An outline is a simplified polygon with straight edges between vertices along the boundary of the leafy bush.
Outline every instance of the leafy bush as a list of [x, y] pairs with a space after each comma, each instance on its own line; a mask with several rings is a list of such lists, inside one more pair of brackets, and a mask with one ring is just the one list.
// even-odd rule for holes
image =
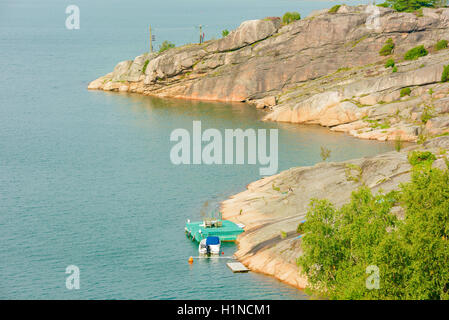
[[222, 36], [223, 38], [227, 36], [227, 34], [228, 36], [230, 32], [228, 32], [230, 31], [226, 29], [222, 31]]
[[428, 151], [414, 151], [409, 153], [408, 158], [409, 163], [413, 166], [424, 164], [432, 164], [436, 159], [435, 155]]
[[159, 53], [161, 53], [167, 50], [175, 47], [175, 44], [172, 43], [166, 40], [160, 45], [159, 49]]
[[404, 58], [406, 60], [415, 60], [419, 58], [420, 57], [425, 56], [429, 53], [428, 52], [424, 47], [425, 46], [421, 45], [411, 49], [405, 53]]
[[398, 70], [396, 66], [394, 66], [392, 70], [393, 73], [396, 73]]
[[448, 41], [446, 40], [439, 40], [435, 45], [435, 50], [439, 50], [446, 49], [448, 46]]
[[400, 97], [403, 97], [407, 95], [408, 96], [410, 96], [411, 92], [411, 89], [407, 87], [408, 88], [402, 88], [400, 91]]
[[295, 21], [300, 20], [301, 18], [300, 14], [297, 12], [286, 12], [283, 16], [282, 21], [284, 24], [288, 24]]
[[[411, 182], [401, 185], [400, 190], [385, 194], [373, 195], [367, 187], [363, 187], [353, 193], [349, 203], [337, 210], [328, 200], [312, 200], [306, 219], [302, 241], [303, 254], [297, 261], [303, 273], [307, 276], [310, 290], [314, 293], [323, 294], [333, 299], [449, 299], [449, 203], [449, 173], [435, 168], [418, 166], [413, 169]], [[369, 279], [368, 266], [376, 266], [379, 271], [379, 286], [377, 290], [369, 290], [366, 285]], [[400, 204], [406, 218], [401, 222], [391, 211], [392, 207]]]
[[333, 6], [333, 7], [329, 9], [328, 13], [337, 13], [339, 9], [341, 6], [342, 5], [337, 5]]
[[365, 281], [358, 281], [366, 276], [364, 266], [372, 264], [372, 260], [375, 254], [375, 250], [386, 235], [387, 229], [395, 227], [397, 223], [396, 217], [388, 213], [395, 202], [391, 195], [385, 195], [373, 196], [367, 187], [363, 187], [352, 194], [350, 203], [337, 210], [328, 200], [312, 200], [306, 219], [302, 245], [304, 253], [298, 260], [301, 270], [307, 275], [310, 289], [315, 292], [327, 292], [330, 298], [345, 299], [362, 299], [364, 292], [366, 295]]
[[396, 66], [395, 65], [395, 61], [392, 59], [388, 59], [385, 64], [385, 68], [392, 67]]
[[441, 81], [444, 82], [448, 82], [449, 80], [449, 65], [446, 66], [445, 65], [442, 73]]
[[385, 43], [384, 48], [383, 46], [379, 52], [379, 54], [382, 56], [386, 56], [391, 55], [395, 46], [394, 42], [393, 42], [392, 38], [389, 38]]

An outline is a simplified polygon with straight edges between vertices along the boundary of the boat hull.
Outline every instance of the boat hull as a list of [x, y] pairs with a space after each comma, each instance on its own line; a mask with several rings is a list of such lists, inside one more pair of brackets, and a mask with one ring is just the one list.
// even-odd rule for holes
[[198, 250], [200, 255], [219, 255], [220, 253], [220, 243], [215, 245], [206, 245], [206, 239], [204, 239], [200, 242]]

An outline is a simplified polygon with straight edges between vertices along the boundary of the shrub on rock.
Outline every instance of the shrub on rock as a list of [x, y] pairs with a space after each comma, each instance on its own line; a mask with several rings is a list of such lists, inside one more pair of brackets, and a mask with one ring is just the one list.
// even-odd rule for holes
[[386, 56], [391, 55], [395, 46], [394, 42], [393, 42], [392, 38], [389, 38], [385, 43], [384, 48], [383, 46], [379, 52], [379, 54], [382, 56]]
[[407, 87], [408, 88], [405, 88], [401, 89], [400, 93], [400, 97], [403, 97], [407, 95], [408, 96], [410, 96], [411, 92], [411, 89]]
[[395, 65], [395, 61], [392, 59], [388, 59], [385, 64], [385, 68], [394, 67]]
[[449, 80], [449, 65], [445, 66], [444, 67], [441, 80], [443, 82], [448, 82]]
[[435, 50], [439, 50], [446, 49], [448, 46], [448, 41], [446, 40], [440, 40], [436, 43], [435, 48]]
[[405, 53], [404, 58], [406, 60], [415, 60], [419, 58], [420, 57], [426, 56], [428, 53], [428, 51], [423, 47], [425, 46], [421, 45], [411, 49]]
[[283, 17], [282, 20], [282, 21], [284, 24], [288, 24], [295, 21], [300, 20], [301, 18], [300, 14], [297, 12], [286, 12]]
[[166, 40], [160, 45], [159, 49], [159, 53], [161, 53], [167, 50], [175, 47], [175, 44], [172, 43]]

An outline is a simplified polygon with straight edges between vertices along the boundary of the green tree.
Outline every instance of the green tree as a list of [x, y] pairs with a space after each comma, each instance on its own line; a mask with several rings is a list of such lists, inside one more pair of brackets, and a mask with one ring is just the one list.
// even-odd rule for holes
[[373, 196], [367, 187], [363, 187], [352, 194], [351, 202], [338, 210], [326, 200], [312, 200], [306, 219], [304, 227], [305, 235], [303, 239], [303, 248], [304, 254], [297, 260], [303, 272], [307, 275], [312, 292], [319, 293], [327, 292], [327, 295], [331, 298], [361, 299], [366, 292], [364, 276], [366, 267], [372, 264], [375, 249], [387, 231], [387, 227], [394, 227], [397, 220], [395, 216], [388, 214], [393, 204], [393, 194]]
[[405, 11], [408, 12], [412, 12], [419, 9], [423, 7], [434, 7], [437, 3], [437, 1], [433, 0], [387, 0], [386, 3], [391, 7], [396, 10], [401, 12]]
[[172, 43], [166, 40], [160, 45], [159, 49], [159, 53], [161, 53], [165, 51], [175, 47], [175, 44]]
[[290, 23], [301, 19], [301, 17], [299, 13], [297, 12], [287, 12], [283, 15], [282, 20], [282, 21], [284, 24], [288, 24]]
[[230, 31], [226, 29], [222, 31], [222, 36], [223, 38], [227, 36], [227, 34], [228, 36], [230, 32], [228, 32]]
[[[349, 203], [337, 210], [328, 200], [312, 200], [303, 228], [304, 234], [302, 240], [303, 254], [298, 259], [298, 264], [307, 276], [311, 293], [324, 294], [333, 299], [449, 299], [449, 212], [449, 171], [430, 167], [435, 156], [428, 152], [415, 152], [409, 158], [413, 165], [411, 182], [400, 185], [400, 190], [385, 194], [373, 195], [367, 187], [363, 187], [353, 193]], [[372, 265], [377, 266], [380, 273], [380, 286], [378, 290], [370, 290], [366, 286], [366, 267]], [[391, 211], [393, 206], [402, 208], [405, 218], [401, 221]], [[411, 158], [419, 158], [423, 161], [415, 161]]]
[[449, 258], [449, 177], [447, 169], [445, 172], [428, 166], [416, 166], [412, 175], [412, 182], [403, 186], [402, 191], [402, 201], [406, 210], [406, 218], [398, 233], [407, 248], [409, 267], [404, 274], [407, 278], [407, 288], [402, 297], [409, 299], [449, 299], [449, 266], [447, 262]]

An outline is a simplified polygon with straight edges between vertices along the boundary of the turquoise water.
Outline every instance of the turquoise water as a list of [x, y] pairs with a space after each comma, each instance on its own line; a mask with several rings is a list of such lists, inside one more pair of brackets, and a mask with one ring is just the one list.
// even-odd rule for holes
[[[173, 166], [169, 159], [171, 131], [177, 128], [191, 129], [193, 120], [201, 120], [204, 128], [279, 128], [279, 170], [299, 165], [311, 165], [319, 161], [320, 145], [332, 149], [331, 162], [392, 150], [391, 144], [357, 140], [319, 127], [260, 122], [263, 113], [243, 104], [206, 103], [177, 100], [163, 100], [135, 95], [86, 91], [89, 81], [112, 70], [116, 62], [133, 57], [144, 51], [144, 28], [148, 20], [154, 20], [164, 38], [182, 43], [189, 32], [179, 29], [202, 22], [210, 32], [234, 28], [241, 20], [280, 14], [285, 11], [329, 6], [329, 2], [287, 1], [228, 1], [226, 5], [221, 2], [199, 1], [188, 5], [183, 1], [164, 1], [163, 5], [150, 1], [96, 1], [92, 3], [85, 1], [0, 1], [0, 89], [0, 282], [0, 299], [76, 299], [209, 299], [303, 299], [303, 293], [269, 277], [253, 273], [234, 275], [225, 266], [226, 260], [196, 260], [191, 267], [187, 262], [188, 256], [197, 256], [197, 246], [186, 239], [183, 230], [186, 219], [198, 219], [204, 201], [215, 204], [244, 189], [245, 185], [260, 178], [258, 166]], [[81, 10], [81, 30], [68, 32], [64, 26], [66, 5], [77, 3]], [[70, 264], [78, 265], [81, 273], [80, 290], [67, 290], [65, 268]], [[231, 256], [235, 249], [233, 244], [225, 244], [225, 256]]]

